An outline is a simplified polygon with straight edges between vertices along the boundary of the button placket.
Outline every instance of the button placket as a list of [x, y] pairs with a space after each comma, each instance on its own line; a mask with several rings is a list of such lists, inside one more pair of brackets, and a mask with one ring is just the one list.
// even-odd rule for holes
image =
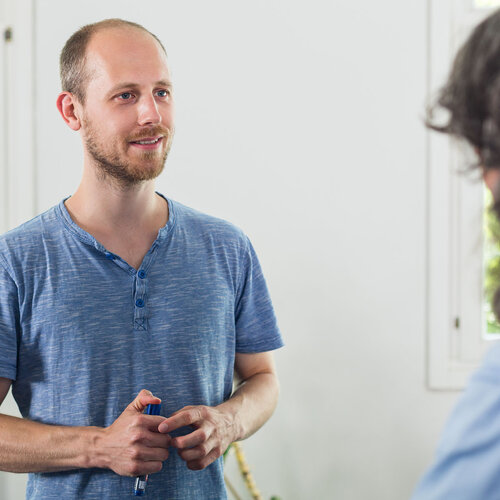
[[134, 329], [146, 331], [147, 329], [146, 306], [146, 272], [141, 269], [136, 273], [135, 279], [136, 283], [135, 284], [134, 311]]

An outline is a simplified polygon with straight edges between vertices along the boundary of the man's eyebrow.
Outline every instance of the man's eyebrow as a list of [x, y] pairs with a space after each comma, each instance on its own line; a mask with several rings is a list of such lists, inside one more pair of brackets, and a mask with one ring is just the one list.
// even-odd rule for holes
[[[106, 95], [111, 96], [119, 90], [127, 88], [128, 89], [136, 89], [140, 87], [140, 85], [136, 83], [132, 82], [122, 82], [112, 87], [112, 89]], [[170, 89], [173, 87], [172, 82], [168, 80], [160, 80], [154, 83], [155, 88], [159, 86], [162, 87], [166, 87]]]

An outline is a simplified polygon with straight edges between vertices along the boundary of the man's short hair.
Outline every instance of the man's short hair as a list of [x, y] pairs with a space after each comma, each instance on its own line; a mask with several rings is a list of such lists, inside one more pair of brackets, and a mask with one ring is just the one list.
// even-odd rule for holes
[[[500, 8], [477, 26], [457, 54], [447, 81], [435, 101], [428, 109], [426, 125], [434, 130], [450, 134], [460, 139], [465, 139], [477, 152], [479, 156], [476, 166], [487, 168], [500, 168]], [[443, 109], [449, 113], [446, 123], [440, 124], [433, 113]]]
[[73, 93], [82, 104], [85, 102], [87, 84], [92, 76], [86, 66], [86, 50], [89, 42], [94, 34], [100, 31], [110, 28], [131, 27], [142, 30], [152, 36], [159, 44], [166, 55], [166, 50], [158, 37], [139, 24], [117, 18], [113, 18], [86, 25], [81, 28], [77, 31], [68, 39], [63, 48], [60, 55], [60, 75], [62, 90]]

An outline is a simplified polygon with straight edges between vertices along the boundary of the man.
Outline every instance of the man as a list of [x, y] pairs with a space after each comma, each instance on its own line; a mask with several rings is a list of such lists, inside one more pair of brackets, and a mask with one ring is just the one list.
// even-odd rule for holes
[[[154, 179], [161, 174], [174, 134], [174, 105], [171, 80], [165, 50], [157, 38], [139, 25], [115, 19], [86, 26], [70, 37], [61, 54], [62, 91], [56, 103], [67, 126], [80, 133], [84, 149], [83, 177], [75, 194], [43, 214], [0, 238], [0, 403], [11, 386], [23, 419], [0, 415], [0, 468], [5, 471], [30, 472], [26, 497], [35, 499], [122, 499], [133, 494], [134, 476], [151, 474], [146, 495], [159, 499], [226, 499], [221, 456], [231, 442], [249, 437], [272, 415], [279, 391], [272, 352], [283, 345], [258, 260], [246, 235], [229, 223], [200, 213], [154, 192]], [[161, 416], [143, 415], [145, 407], [162, 401]], [[232, 395], [233, 372], [242, 381]]]
[[[415, 491], [413, 500], [500, 500], [500, 343], [489, 351], [480, 368], [470, 380], [444, 430], [434, 463]], [[446, 124], [436, 125], [431, 114], [428, 124], [431, 128], [454, 136], [469, 143], [477, 153], [478, 162], [477, 167], [481, 168], [486, 185], [492, 192], [495, 203], [493, 207], [496, 215], [500, 217], [500, 9], [478, 25], [457, 55], [448, 81], [441, 92], [436, 107], [447, 109], [449, 118]], [[500, 295], [497, 290], [494, 307], [496, 315], [500, 318]]]

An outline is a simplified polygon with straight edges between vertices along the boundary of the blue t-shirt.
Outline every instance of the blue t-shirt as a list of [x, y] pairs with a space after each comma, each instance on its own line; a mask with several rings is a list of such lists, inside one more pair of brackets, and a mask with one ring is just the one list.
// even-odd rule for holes
[[490, 349], [477, 372], [472, 376], [449, 419], [442, 434], [434, 462], [423, 478], [412, 496], [412, 500], [500, 500], [500, 344], [498, 343]]
[[[161, 415], [167, 416], [187, 405], [216, 405], [231, 397], [235, 352], [249, 353], [273, 350], [283, 345], [264, 278], [252, 245], [242, 231], [226, 221], [206, 215], [168, 199], [169, 217], [137, 271], [118, 256], [109, 252], [89, 234], [74, 223], [62, 202], [48, 211], [0, 237], [0, 376], [13, 379], [13, 395], [24, 418], [49, 424], [76, 426], [109, 426], [135, 397], [144, 387], [162, 399]], [[57, 473], [29, 474], [27, 499], [122, 499], [133, 495], [134, 478], [120, 476], [107, 469], [82, 469]], [[173, 449], [161, 472], [150, 476], [146, 493], [151, 499], [226, 499], [221, 458], [202, 471], [190, 471], [175, 451]]]

